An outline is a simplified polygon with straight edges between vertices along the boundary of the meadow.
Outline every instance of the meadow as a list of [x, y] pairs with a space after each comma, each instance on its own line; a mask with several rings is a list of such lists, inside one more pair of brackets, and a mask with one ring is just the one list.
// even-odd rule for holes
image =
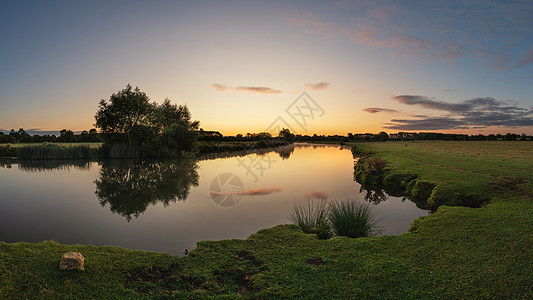
[[[334, 298], [351, 297], [404, 299], [409, 298], [490, 298], [525, 299], [533, 297], [533, 218], [533, 145], [528, 142], [471, 142], [417, 141], [416, 143], [392, 142], [354, 144], [358, 149], [386, 161], [385, 173], [390, 174], [414, 174], [421, 179], [460, 193], [467, 192], [490, 199], [482, 207], [440, 206], [435, 213], [416, 220], [408, 233], [395, 236], [352, 238], [337, 236], [327, 240], [318, 239], [315, 234], [305, 234], [297, 225], [281, 225], [260, 231], [244, 240], [204, 241], [182, 258], [165, 254], [86, 245], [62, 245], [52, 241], [37, 243], [0, 243], [0, 298], [164, 298], [173, 297], [194, 298], [203, 297], [226, 298], [293, 298]], [[60, 271], [58, 267], [61, 254], [67, 251], [80, 251], [85, 257], [85, 271]]]

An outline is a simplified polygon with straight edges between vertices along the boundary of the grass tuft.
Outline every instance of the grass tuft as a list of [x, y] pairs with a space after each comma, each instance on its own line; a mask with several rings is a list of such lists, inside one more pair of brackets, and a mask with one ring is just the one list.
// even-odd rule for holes
[[303, 232], [316, 234], [321, 239], [328, 239], [332, 237], [331, 229], [327, 221], [328, 217], [328, 208], [324, 199], [310, 199], [309, 201], [303, 202], [297, 202], [294, 206], [292, 211], [290, 211], [288, 216], [290, 221], [299, 226]]
[[336, 235], [350, 237], [352, 238], [365, 237], [373, 234], [376, 223], [374, 216], [369, 203], [356, 202], [352, 200], [343, 200], [345, 201], [336, 200], [329, 204], [329, 221]]

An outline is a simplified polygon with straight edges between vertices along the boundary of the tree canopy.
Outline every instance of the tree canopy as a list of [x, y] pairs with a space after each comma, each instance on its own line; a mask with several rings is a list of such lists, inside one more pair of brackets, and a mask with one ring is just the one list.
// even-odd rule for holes
[[168, 97], [161, 104], [150, 102], [150, 98], [137, 87], [135, 89], [129, 84], [119, 92], [112, 94], [109, 100], [101, 100], [95, 116], [95, 126], [101, 130], [105, 144], [113, 157], [113, 147], [120, 146], [123, 154], [124, 145], [128, 145], [132, 149], [131, 153], [135, 153], [143, 157], [176, 157], [181, 155], [183, 151], [188, 152], [194, 152], [196, 146], [197, 134], [199, 127], [199, 121], [192, 121], [191, 113], [186, 105], [174, 105]]

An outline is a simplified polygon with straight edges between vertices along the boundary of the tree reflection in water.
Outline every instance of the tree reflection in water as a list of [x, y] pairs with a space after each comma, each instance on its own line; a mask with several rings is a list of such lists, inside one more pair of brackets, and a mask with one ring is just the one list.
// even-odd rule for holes
[[96, 187], [96, 194], [102, 206], [109, 204], [111, 212], [124, 216], [129, 222], [134, 215], [135, 219], [146, 210], [149, 205], [154, 205], [160, 202], [166, 206], [177, 201], [187, 200], [191, 186], [198, 186], [199, 176], [197, 172], [198, 165], [195, 160], [149, 161], [121, 160], [112, 160], [102, 163], [98, 177], [95, 181]]
[[379, 188], [371, 188], [363, 187], [363, 185], [361, 185], [360, 192], [364, 192], [364, 200], [369, 202], [375, 205], [379, 204], [384, 201], [388, 200], [388, 196], [384, 190]]

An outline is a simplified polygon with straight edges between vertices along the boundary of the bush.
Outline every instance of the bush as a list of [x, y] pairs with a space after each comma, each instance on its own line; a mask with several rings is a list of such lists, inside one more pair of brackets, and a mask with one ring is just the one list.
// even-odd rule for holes
[[373, 185], [379, 185], [382, 180], [386, 165], [386, 161], [381, 158], [377, 157], [361, 157], [358, 161], [355, 166], [355, 177], [356, 181], [362, 184]]
[[328, 215], [330, 223], [336, 235], [354, 238], [369, 236], [375, 232], [375, 220], [369, 203], [362, 203], [349, 200], [343, 201], [336, 200], [329, 204], [329, 215]]

